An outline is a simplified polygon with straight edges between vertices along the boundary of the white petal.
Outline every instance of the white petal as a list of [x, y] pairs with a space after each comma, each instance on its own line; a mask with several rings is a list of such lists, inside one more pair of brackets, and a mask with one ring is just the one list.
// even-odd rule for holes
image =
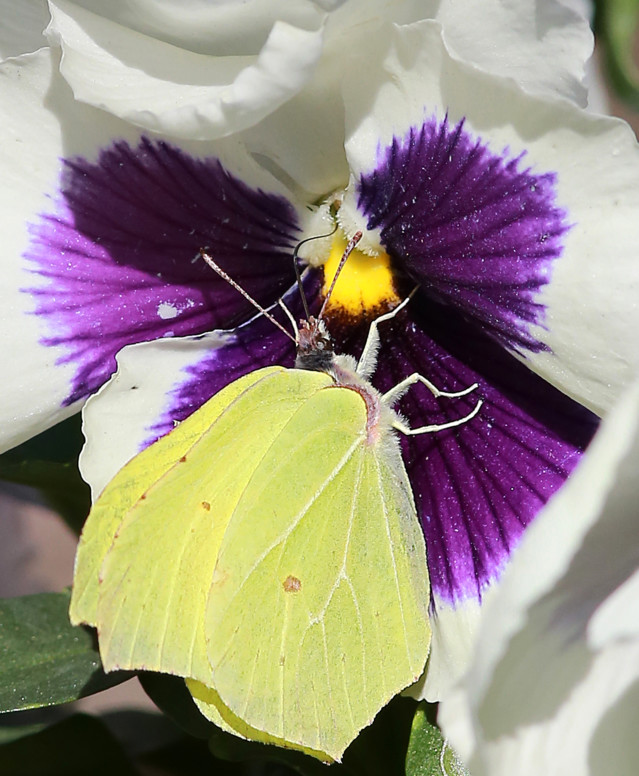
[[639, 555], [636, 520], [639, 491], [636, 474], [639, 463], [639, 385], [635, 385], [608, 417], [576, 473], [531, 526], [481, 624], [474, 662], [457, 691], [440, 706], [440, 723], [474, 775], [591, 774], [634, 774], [639, 750], [634, 732], [639, 691], [639, 646], [635, 603], [630, 618], [620, 609], [632, 589], [636, 596]]
[[552, 96], [560, 95], [573, 100], [584, 107], [586, 103], [586, 90], [582, 84], [585, 63], [593, 50], [593, 36], [586, 18], [576, 10], [572, 10], [559, 2], [523, 2], [519, 0], [484, 0], [480, 3], [465, 3], [454, 0], [444, 0], [435, 18], [442, 23], [445, 40], [453, 56], [471, 63], [490, 73], [511, 77], [529, 93]]
[[64, 54], [60, 70], [71, 86], [77, 99], [104, 109], [146, 129], [197, 139], [213, 139], [251, 126], [299, 91], [308, 79], [321, 53], [322, 41], [321, 13], [315, 13], [313, 26], [309, 29], [278, 21], [274, 23], [260, 51], [256, 53], [232, 52], [225, 56], [215, 56], [190, 50], [137, 31], [64, 0], [52, 4], [52, 23], [48, 31], [50, 38], [61, 44]]
[[[475, 752], [464, 748], [463, 731], [468, 732], [469, 720], [464, 718], [465, 707], [455, 698], [453, 702], [441, 704], [438, 718], [448, 738], [474, 776], [566, 776], [604, 776], [609, 773], [618, 776], [634, 776], [639, 755], [636, 732], [636, 711], [639, 700], [639, 644], [619, 644], [590, 658], [585, 676], [577, 683], [568, 687], [563, 682], [577, 670], [584, 670], [585, 657], [576, 646], [566, 649], [564, 664], [548, 667], [541, 688], [527, 685], [527, 698], [503, 687], [499, 702], [510, 716], [512, 725], [505, 725], [503, 736], [494, 733], [494, 727], [504, 723], [502, 715], [497, 723], [487, 711], [483, 716], [487, 719], [486, 729], [489, 733]], [[566, 691], [567, 698], [556, 710], [554, 698], [538, 697], [552, 683], [557, 690]], [[516, 725], [515, 711], [520, 709], [527, 703], [531, 723], [522, 728]], [[514, 684], [521, 677], [509, 675], [508, 680]]]
[[322, 55], [314, 72], [300, 93], [243, 134], [243, 139], [252, 150], [265, 157], [300, 187], [311, 201], [316, 200], [332, 191], [344, 188], [348, 181], [348, 167], [344, 153], [344, 106], [341, 95], [343, 76], [346, 71], [361, 72], [361, 59], [365, 58], [379, 35], [385, 35], [388, 22], [405, 23], [433, 15], [434, 5], [427, 2], [414, 3], [410, 0], [348, 0], [337, 4], [326, 20]]
[[249, 55], [259, 53], [275, 22], [282, 21], [297, 27], [308, 29], [316, 26], [326, 12], [331, 12], [346, 0], [270, 0], [267, 4], [259, 0], [226, 0], [220, 3], [207, 0], [181, 0], [180, 4], [171, 0], [122, 0], [106, 3], [102, 0], [70, 0], [73, 4], [140, 33], [188, 50], [210, 55]]
[[[210, 138], [252, 126], [273, 112], [277, 114], [247, 138], [247, 143], [268, 157], [307, 192], [318, 196], [344, 184], [346, 173], [342, 152], [343, 120], [340, 90], [342, 73], [348, 68], [362, 73], [360, 59], [374, 43], [370, 33], [387, 20], [403, 24], [434, 16], [446, 25], [447, 39], [459, 54], [485, 70], [501, 72], [514, 60], [523, 85], [534, 91], [551, 91], [585, 98], [579, 81], [592, 41], [585, 20], [554, 2], [534, 11], [527, 3], [490, 0], [474, 14], [455, 0], [438, 3], [415, 3], [410, 0], [330, 0], [312, 3], [305, 0], [216, 4], [192, 0], [177, 7], [166, 0], [137, 0], [105, 6], [100, 0], [58, 1], [51, 33], [66, 49], [63, 70], [77, 97], [111, 111], [148, 129], [161, 129], [183, 137]], [[501, 46], [485, 46], [485, 39], [500, 40]], [[300, 92], [299, 100], [289, 107], [287, 101]]]
[[633, 575], [616, 590], [600, 607], [595, 613], [588, 627], [588, 641], [593, 649], [599, 649], [610, 642], [630, 638], [636, 639], [639, 635], [639, 568]]
[[404, 693], [418, 699], [436, 702], [448, 696], [452, 688], [465, 672], [474, 654], [474, 647], [483, 607], [493, 596], [495, 591], [494, 587], [484, 593], [481, 603], [473, 598], [453, 608], [445, 601], [435, 599], [436, 613], [431, 622], [432, 634], [430, 652], [426, 669], [421, 679]]
[[200, 361], [227, 340], [229, 335], [213, 333], [202, 337], [167, 339], [125, 347], [117, 356], [118, 370], [108, 383], [86, 403], [83, 412], [83, 432], [87, 440], [80, 457], [80, 468], [83, 478], [90, 484], [94, 501], [105, 486], [126, 463], [144, 448], [154, 424], [166, 411], [167, 399], [187, 378], [185, 370]]
[[[593, 116], [564, 101], [529, 97], [507, 79], [485, 75], [449, 57], [434, 24], [426, 22], [395, 30], [394, 41], [383, 62], [367, 62], [372, 88], [347, 75], [345, 91], [348, 125], [346, 150], [355, 177], [376, 167], [378, 149], [388, 146], [394, 136], [402, 138], [411, 126], [419, 126], [433, 114], [454, 124], [465, 117], [466, 129], [500, 155], [506, 148], [511, 158], [523, 152], [534, 173], [557, 172], [557, 205], [565, 209], [571, 226], [564, 239], [563, 255], [552, 263], [550, 283], [543, 287], [538, 299], [546, 308], [545, 328], [536, 327], [530, 331], [553, 352], [530, 353], [525, 362], [545, 378], [599, 414], [608, 409], [639, 370], [639, 354], [635, 334], [639, 326], [639, 266], [635, 260], [639, 238], [639, 149], [631, 129], [621, 120]], [[344, 216], [365, 227], [353, 194], [344, 204]]]
[[0, 59], [16, 56], [27, 53], [33, 52], [45, 45], [43, 32], [50, 19], [46, 0], [0, 0]]
[[[94, 161], [101, 150], [119, 140], [136, 147], [140, 137], [138, 129], [116, 118], [74, 100], [69, 88], [57, 71], [57, 60], [48, 49], [5, 62], [0, 70], [0, 110], [5, 118], [0, 125], [0, 167], [4, 181], [0, 191], [0, 205], [3, 215], [3, 277], [0, 286], [0, 353], [7, 368], [0, 384], [0, 403], [3, 421], [0, 425], [0, 449], [7, 449], [76, 411], [78, 406], [63, 407], [76, 373], [76, 365], [63, 361], [68, 352], [61, 347], [42, 345], [42, 338], [55, 335], [43, 318], [34, 315], [36, 298], [25, 290], [32, 289], [40, 282], [23, 257], [30, 244], [30, 229], [44, 213], [52, 214], [52, 198], [57, 196], [65, 160], [78, 155]], [[213, 156], [219, 158], [228, 169], [249, 185], [286, 195], [286, 189], [258, 167], [234, 139], [208, 144], [185, 142], [181, 147], [195, 156]]]

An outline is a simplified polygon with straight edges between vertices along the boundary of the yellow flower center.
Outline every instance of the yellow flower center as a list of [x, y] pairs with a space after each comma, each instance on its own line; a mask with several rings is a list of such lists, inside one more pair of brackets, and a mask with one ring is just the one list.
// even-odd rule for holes
[[[337, 280], [327, 307], [327, 312], [351, 318], [368, 318], [395, 307], [401, 300], [395, 289], [390, 257], [383, 252], [376, 256], [367, 255], [355, 248], [346, 261]], [[329, 256], [324, 266], [324, 281], [321, 295], [326, 296], [348, 242], [342, 231], [338, 230], [333, 238]]]

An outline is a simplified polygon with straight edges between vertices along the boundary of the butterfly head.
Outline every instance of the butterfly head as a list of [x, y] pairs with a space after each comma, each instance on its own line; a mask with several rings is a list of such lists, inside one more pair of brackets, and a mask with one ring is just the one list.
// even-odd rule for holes
[[297, 354], [294, 368], [316, 371], [327, 371], [334, 361], [333, 341], [323, 319], [311, 316], [305, 321], [301, 321], [297, 338]]

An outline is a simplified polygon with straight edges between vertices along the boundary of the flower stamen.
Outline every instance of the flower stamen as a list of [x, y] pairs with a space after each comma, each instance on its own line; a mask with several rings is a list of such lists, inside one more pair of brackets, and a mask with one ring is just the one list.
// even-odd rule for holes
[[[340, 275], [327, 305], [327, 312], [357, 319], [376, 317], [380, 311], [390, 310], [401, 302], [401, 298], [395, 288], [391, 259], [386, 253], [381, 253], [377, 256], [370, 256], [355, 248], [351, 252], [348, 260], [340, 271]], [[324, 298], [328, 293], [348, 243], [346, 235], [340, 230], [334, 235], [329, 256], [323, 267], [324, 275], [322, 294]]]

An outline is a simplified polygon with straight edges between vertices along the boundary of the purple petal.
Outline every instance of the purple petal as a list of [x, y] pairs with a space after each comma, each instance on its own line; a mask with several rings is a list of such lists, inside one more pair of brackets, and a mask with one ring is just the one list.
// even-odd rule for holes
[[368, 229], [381, 229], [381, 241], [390, 255], [396, 258], [431, 297], [451, 303], [467, 315], [474, 318], [500, 342], [513, 349], [539, 351], [545, 347], [530, 334], [530, 324], [543, 324], [544, 308], [537, 300], [539, 289], [549, 281], [552, 261], [562, 253], [562, 239], [569, 227], [566, 212], [555, 204], [556, 175], [552, 172], [536, 173], [522, 166], [524, 155], [513, 157], [506, 150], [499, 155], [464, 129], [463, 121], [452, 127], [447, 120], [429, 119], [422, 127], [412, 128], [404, 138], [395, 138], [389, 147], [380, 150], [377, 168], [360, 179], [358, 206], [368, 219]]
[[478, 381], [479, 389], [466, 397], [435, 399], [423, 385], [412, 386], [397, 407], [412, 427], [445, 422], [467, 415], [480, 397], [485, 401], [477, 416], [463, 425], [450, 430], [402, 438], [403, 454], [426, 539], [433, 594], [452, 603], [470, 597], [481, 598], [482, 590], [493, 580], [497, 579], [527, 525], [570, 474], [597, 427], [597, 417], [545, 382], [456, 312], [419, 294], [411, 303], [406, 313], [380, 327], [382, 342], [374, 384], [385, 391], [413, 372], [420, 372], [442, 390], [459, 391]]
[[121, 140], [101, 152], [94, 163], [78, 157], [66, 160], [59, 193], [54, 197], [51, 211], [41, 215], [31, 227], [32, 241], [26, 256], [40, 280], [25, 291], [36, 299], [36, 314], [43, 319], [44, 345], [63, 349], [57, 363], [73, 363], [76, 371], [66, 405], [95, 391], [115, 369], [114, 355], [127, 344], [164, 337], [198, 333], [217, 328], [229, 328], [253, 315], [253, 307], [197, 257], [200, 247], [208, 246], [217, 262], [262, 303], [271, 303], [292, 283], [293, 273], [290, 254], [299, 230], [295, 208], [281, 196], [253, 189], [228, 172], [216, 158], [196, 158], [169, 144], [142, 138], [136, 148]]

